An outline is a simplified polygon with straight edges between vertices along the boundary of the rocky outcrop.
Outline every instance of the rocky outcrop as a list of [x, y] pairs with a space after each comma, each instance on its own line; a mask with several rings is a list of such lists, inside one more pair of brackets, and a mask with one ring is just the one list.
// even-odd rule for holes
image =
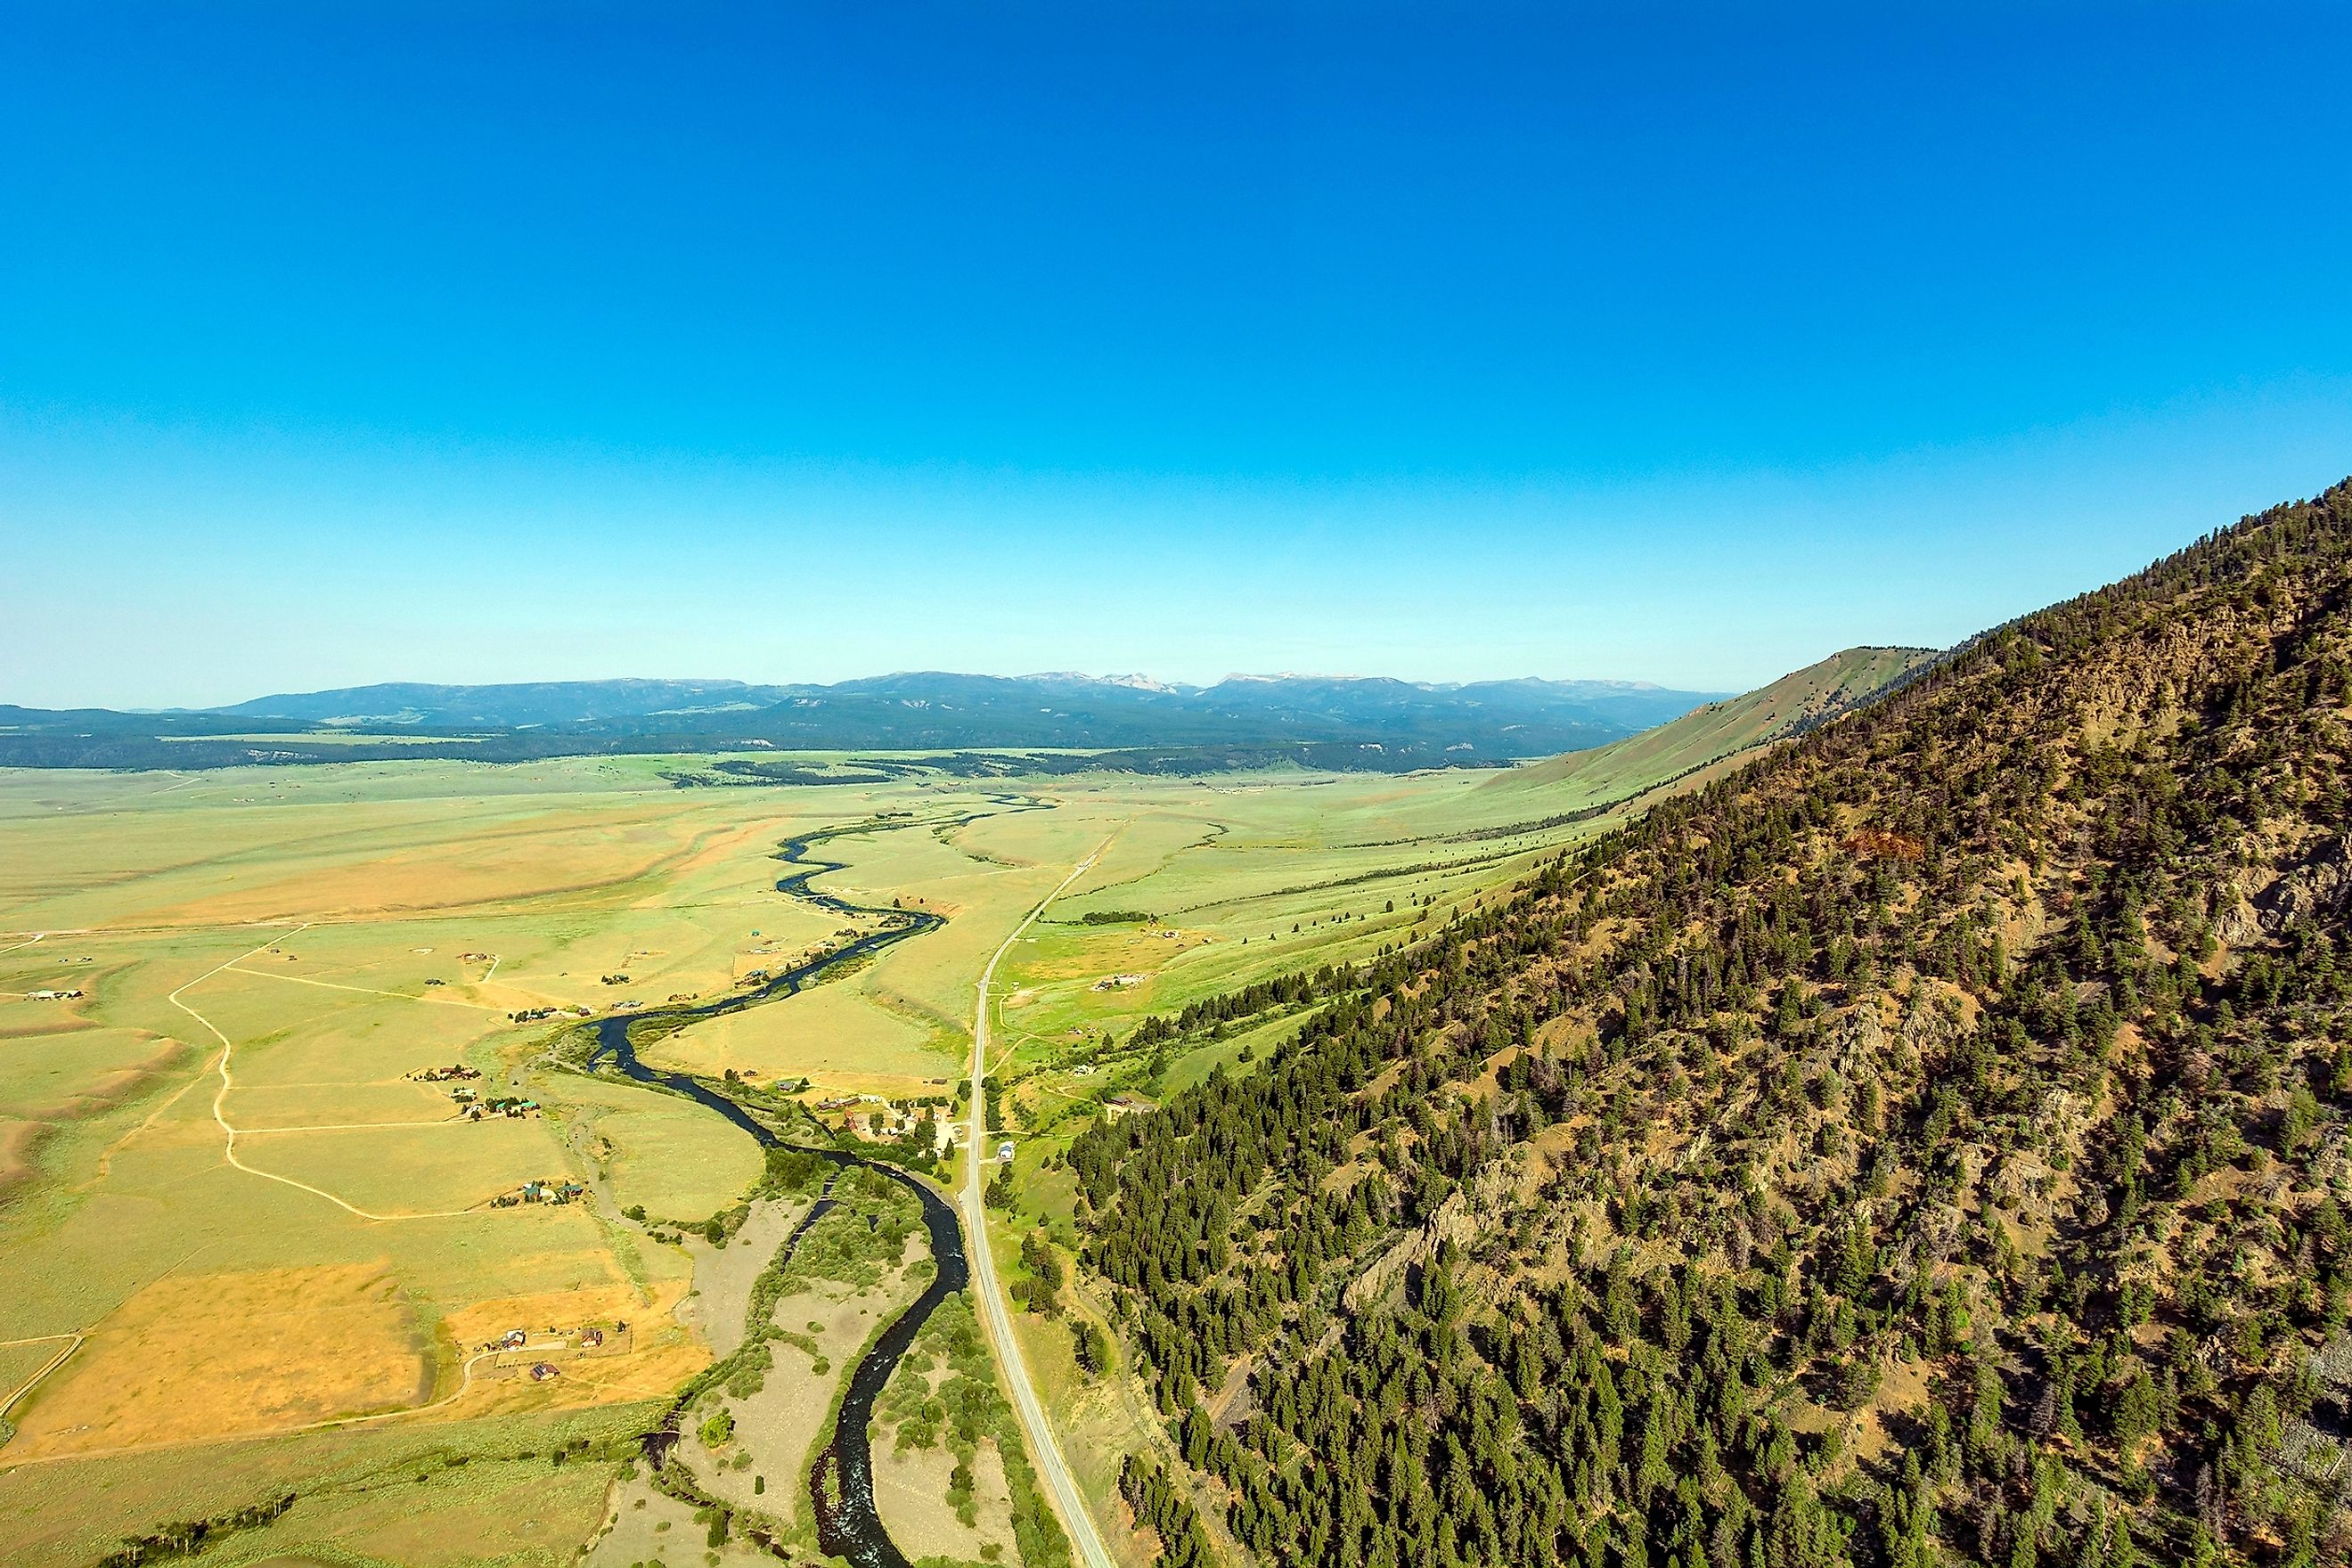
[[2302, 866], [2284, 876], [2252, 901], [2263, 931], [2273, 935], [2305, 921], [2342, 910], [2352, 899], [2352, 834], [2324, 840]]
[[2217, 937], [2231, 947], [2242, 947], [2264, 936], [2273, 936], [2315, 918], [2340, 913], [2352, 900], [2352, 834], [2324, 839], [2302, 862], [2284, 873], [2240, 889], [2237, 899], [2219, 915], [2214, 927]]

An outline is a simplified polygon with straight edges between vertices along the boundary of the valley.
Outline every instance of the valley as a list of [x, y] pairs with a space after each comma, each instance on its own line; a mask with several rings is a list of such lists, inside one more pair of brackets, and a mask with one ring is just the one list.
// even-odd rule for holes
[[2329, 83], [2352, 46], [2345, 4], [1137, 5], [76, 4], [16, 7], [0, 48], [0, 1568], [2352, 1568], [2352, 160]]
[[10, 1225], [0, 1235], [0, 1547], [13, 1563], [392, 1563], [461, 1533], [498, 1562], [1122, 1564], [1641, 1563], [1654, 1548], [1683, 1568], [2000, 1562], [2315, 1563], [2350, 1536], [2329, 1487], [2352, 1443], [2341, 928], [2352, 490], [2253, 518], [2133, 578], [1937, 655], [1858, 648], [1632, 738], [1507, 770], [1144, 773], [1055, 763], [972, 776], [914, 753], [841, 777], [825, 759], [587, 757], [478, 765], [432, 758], [172, 773], [0, 773], [0, 1091]]
[[[1494, 773], [1318, 774], [1282, 770], [1170, 778], [1068, 773], [969, 781], [911, 765], [884, 784], [678, 785], [679, 760], [626, 758], [474, 766], [434, 760], [175, 773], [0, 773], [0, 1062], [8, 1227], [0, 1241], [8, 1398], [0, 1458], [0, 1546], [13, 1563], [85, 1563], [125, 1542], [291, 1500], [265, 1523], [222, 1528], [205, 1560], [254, 1563], [293, 1550], [394, 1558], [417, 1511], [387, 1521], [367, 1500], [389, 1475], [430, 1458], [417, 1508], [477, 1520], [499, 1550], [558, 1563], [592, 1538], [602, 1563], [664, 1521], [703, 1536], [724, 1499], [733, 1553], [757, 1536], [816, 1549], [807, 1495], [817, 1437], [863, 1343], [912, 1298], [898, 1258], [814, 1281], [754, 1323], [745, 1281], [769, 1268], [812, 1194], [777, 1177], [762, 1144], [877, 1155], [951, 1192], [976, 1129], [992, 1176], [999, 1141], [1013, 1145], [1012, 1180], [1044, 1193], [1071, 1131], [1231, 1064], [1245, 1039], [1137, 1049], [1127, 1037], [1144, 1016], [1308, 965], [1349, 962], [1404, 944], [1594, 828], [1593, 818], [1535, 826]], [[730, 1448], [683, 1447], [679, 1493], [651, 1492], [633, 1436], [748, 1342], [770, 1354]], [[997, 1526], [904, 1526], [1012, 1560], [1057, 1561], [1065, 1548], [1016, 1541], [1048, 1521], [1021, 1426], [992, 1375], [997, 1426], [963, 1426], [996, 1487]], [[1043, 1386], [1116, 1390], [1014, 1312]], [[1073, 1424], [1069, 1453], [1094, 1519], [1108, 1519], [1116, 1456]], [[985, 1104], [971, 1103], [973, 995], [994, 952]], [[600, 1038], [704, 1100], [614, 1075]], [[884, 1520], [929, 1486], [908, 1474], [877, 1489]], [[1024, 1238], [997, 1228], [992, 1248], [1012, 1279]], [[984, 1346], [1003, 1332], [965, 1305], [961, 1333]], [[877, 1476], [897, 1479], [924, 1449], [877, 1454]], [[645, 1506], [606, 1512], [593, 1474]], [[748, 1458], [758, 1492], [719, 1490]], [[496, 1500], [517, 1488], [546, 1500], [519, 1512]], [[65, 1494], [121, 1500], [62, 1510]]]

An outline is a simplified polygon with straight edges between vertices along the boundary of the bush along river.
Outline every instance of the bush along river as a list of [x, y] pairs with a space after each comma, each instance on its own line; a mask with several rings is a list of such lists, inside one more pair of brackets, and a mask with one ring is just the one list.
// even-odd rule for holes
[[[836, 1149], [817, 1147], [803, 1151], [841, 1169], [862, 1164], [903, 1185], [919, 1199], [936, 1269], [921, 1295], [887, 1328], [852, 1371], [833, 1433], [808, 1479], [820, 1549], [864, 1568], [912, 1568], [879, 1521], [874, 1497], [868, 1430], [873, 1405], [898, 1363], [937, 1306], [971, 1281], [963, 1236], [957, 1212], [930, 1185], [897, 1168]], [[798, 1148], [753, 1116], [742, 1103], [690, 1075], [649, 1068], [639, 1060], [630, 1033], [667, 1035], [688, 1025], [788, 997], [824, 974], [943, 925], [943, 918], [929, 911], [864, 906], [809, 888], [811, 878], [846, 868], [845, 863], [808, 859], [811, 846], [845, 834], [941, 824], [932, 821], [883, 819], [783, 841], [778, 858], [797, 868], [776, 883], [777, 890], [842, 915], [883, 917], [892, 923], [765, 979], [754, 988], [703, 1004], [670, 1005], [603, 1018], [593, 1025], [593, 1044], [584, 1064], [591, 1070], [608, 1066], [630, 1080], [680, 1095], [709, 1109], [746, 1133], [762, 1148]], [[644, 1438], [644, 1454], [657, 1469], [678, 1440], [678, 1406]], [[788, 1251], [829, 1202], [832, 1181], [784, 1245]], [[1012, 811], [1040, 808], [1016, 796], [991, 797]]]

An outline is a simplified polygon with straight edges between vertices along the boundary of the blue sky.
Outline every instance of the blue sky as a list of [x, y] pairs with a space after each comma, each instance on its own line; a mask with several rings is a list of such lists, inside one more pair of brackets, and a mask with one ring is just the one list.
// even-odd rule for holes
[[1132, 670], [1201, 680], [1234, 669], [1630, 678], [1729, 689], [1858, 641], [1940, 643], [2133, 568], [2214, 525], [2352, 472], [2352, 132], [2330, 96], [2352, 29], [2342, 5], [8, 5], [0, 100], [0, 537], [23, 586], [0, 626], [0, 701], [166, 704], [383, 679], [490, 679], [664, 674], [819, 680], [898, 668]]

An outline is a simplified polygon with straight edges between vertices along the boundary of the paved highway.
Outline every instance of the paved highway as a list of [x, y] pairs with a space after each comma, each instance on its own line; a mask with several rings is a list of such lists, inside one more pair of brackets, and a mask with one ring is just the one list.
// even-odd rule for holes
[[973, 1035], [967, 1171], [961, 1199], [973, 1286], [982, 1302], [982, 1313], [998, 1350], [1034, 1462], [1045, 1482], [1079, 1563], [1089, 1568], [1116, 1568], [1067, 1468], [1034, 1387], [1013, 1331], [1004, 1293], [992, 1268], [983, 1197], [983, 1170], [993, 1165], [993, 1147], [988, 1141], [984, 1084], [988, 1058], [991, 987], [998, 963], [1053, 900], [1092, 867], [1098, 851], [1084, 859], [1030, 912], [992, 954], [980, 979]]

